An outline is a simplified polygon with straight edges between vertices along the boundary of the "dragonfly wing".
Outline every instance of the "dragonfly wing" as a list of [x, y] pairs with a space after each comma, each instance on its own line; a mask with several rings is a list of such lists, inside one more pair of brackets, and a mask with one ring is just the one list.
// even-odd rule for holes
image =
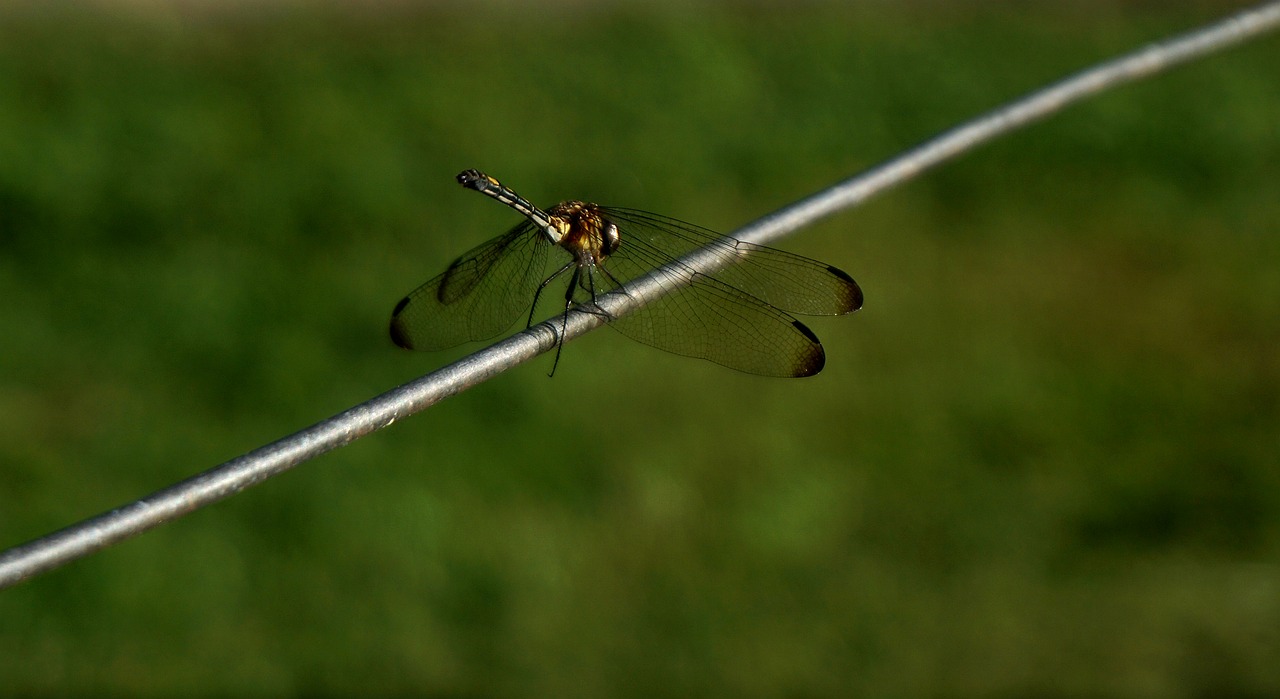
[[727, 238], [712, 231], [677, 220], [638, 210], [608, 208], [603, 211], [618, 224], [622, 233], [620, 252], [645, 261], [655, 268], [700, 248], [707, 248], [709, 257], [722, 269], [700, 272], [787, 312], [809, 315], [839, 315], [857, 310], [862, 306], [863, 294], [856, 282], [842, 270], [819, 261], [773, 248]]
[[[803, 324], [786, 313], [737, 288], [682, 266], [668, 272], [660, 283], [668, 288], [664, 295], [633, 313], [614, 319], [609, 325], [632, 339], [675, 354], [705, 359], [739, 371], [767, 376], [798, 377], [816, 374], [825, 364], [825, 353], [817, 337]], [[633, 260], [615, 255], [606, 261], [608, 276], [632, 278], [648, 272]]]
[[390, 329], [392, 339], [398, 345], [409, 349], [432, 350], [444, 349], [468, 342], [492, 338], [507, 329], [518, 316], [529, 309], [537, 287], [545, 277], [549, 247], [554, 246], [534, 225], [526, 221], [516, 226], [505, 234], [479, 246], [455, 260], [445, 272], [418, 287], [398, 303], [392, 315]]

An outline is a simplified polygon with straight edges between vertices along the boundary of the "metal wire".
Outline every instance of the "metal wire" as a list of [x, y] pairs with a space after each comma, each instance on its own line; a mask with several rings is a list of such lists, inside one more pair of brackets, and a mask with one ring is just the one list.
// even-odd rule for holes
[[[559, 319], [512, 336], [430, 374], [385, 393], [319, 423], [144, 498], [0, 553], [0, 589], [84, 556], [230, 496], [305, 461], [342, 446], [555, 348]], [[730, 237], [757, 243], [768, 243], [863, 201], [999, 136], [1052, 114], [1093, 94], [1162, 72], [1178, 64], [1230, 47], [1280, 26], [1279, 0], [1252, 7], [1212, 24], [1092, 67], [952, 129], [904, 154], [738, 229]], [[659, 296], [662, 273], [654, 273], [627, 285], [627, 294], [601, 298], [601, 306], [610, 314], [621, 315]], [[563, 328], [566, 342], [605, 323], [599, 313], [572, 312]], [[689, 264], [707, 268], [710, 258], [696, 252], [684, 259]]]

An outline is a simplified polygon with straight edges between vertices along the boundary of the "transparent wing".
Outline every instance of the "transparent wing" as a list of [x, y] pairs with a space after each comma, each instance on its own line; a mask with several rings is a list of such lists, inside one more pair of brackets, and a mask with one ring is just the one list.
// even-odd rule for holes
[[443, 273], [418, 287], [396, 305], [390, 323], [391, 337], [396, 344], [409, 349], [424, 350], [444, 349], [468, 342], [489, 339], [503, 332], [523, 313], [530, 309], [537, 287], [545, 278], [549, 248], [554, 246], [532, 223], [525, 221], [504, 234], [477, 247], [458, 258]]
[[858, 310], [863, 304], [863, 293], [855, 281], [843, 271], [820, 261], [772, 248], [726, 238], [712, 231], [677, 220], [638, 210], [617, 208], [602, 208], [603, 213], [618, 224], [621, 235], [621, 248], [615, 253], [657, 263], [681, 257], [696, 249], [709, 246], [713, 257], [728, 263], [720, 270], [704, 274], [787, 312], [809, 315], [839, 315]]
[[804, 324], [781, 311], [713, 279], [699, 276], [691, 285], [677, 287], [667, 295], [632, 314], [614, 320], [610, 326], [630, 338], [672, 353], [704, 359], [744, 372], [768, 376], [787, 377], [809, 376], [818, 373], [825, 364], [825, 353], [817, 337]]
[[[668, 290], [665, 295], [633, 313], [613, 320], [609, 325], [632, 339], [672, 353], [704, 359], [744, 372], [768, 376], [789, 377], [809, 376], [820, 371], [825, 362], [825, 354], [817, 337], [803, 324], [788, 314], [744, 291], [682, 265], [677, 265], [658, 282]], [[602, 271], [596, 271], [596, 293], [645, 274], [672, 261], [664, 255], [642, 245], [628, 247], [624, 238], [623, 246], [604, 262]], [[589, 300], [585, 289], [580, 284], [579, 295], [583, 301]]]

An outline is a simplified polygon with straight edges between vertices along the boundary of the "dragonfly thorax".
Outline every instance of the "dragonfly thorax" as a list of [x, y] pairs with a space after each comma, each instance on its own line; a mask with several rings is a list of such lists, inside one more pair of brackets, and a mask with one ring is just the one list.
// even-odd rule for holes
[[560, 235], [557, 244], [572, 253], [580, 264], [600, 264], [621, 246], [621, 238], [618, 226], [603, 213], [597, 205], [577, 201], [566, 201], [548, 210], [550, 222]]

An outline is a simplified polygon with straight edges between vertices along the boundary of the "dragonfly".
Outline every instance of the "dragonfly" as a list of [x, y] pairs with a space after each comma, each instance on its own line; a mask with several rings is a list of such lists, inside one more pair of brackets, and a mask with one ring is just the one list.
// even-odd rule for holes
[[[534, 315], [549, 286], [566, 278], [553, 374], [558, 363], [569, 312], [574, 308], [606, 316], [608, 325], [631, 339], [675, 354], [703, 359], [746, 373], [783, 378], [816, 375], [825, 365], [825, 352], [816, 334], [792, 315], [843, 315], [860, 309], [864, 292], [846, 272], [817, 260], [731, 238], [679, 220], [639, 210], [602, 206], [577, 200], [565, 201], [542, 210], [491, 176], [470, 168], [457, 175], [457, 182], [513, 208], [525, 218], [507, 232], [457, 257], [441, 274], [419, 286], [396, 304], [389, 324], [394, 344], [411, 350], [439, 350], [498, 336], [527, 311], [526, 329], [533, 326]], [[627, 294], [627, 283], [653, 273], [663, 288], [660, 296], [630, 313], [613, 317], [597, 305], [605, 294]], [[698, 266], [681, 259], [698, 250]]]

